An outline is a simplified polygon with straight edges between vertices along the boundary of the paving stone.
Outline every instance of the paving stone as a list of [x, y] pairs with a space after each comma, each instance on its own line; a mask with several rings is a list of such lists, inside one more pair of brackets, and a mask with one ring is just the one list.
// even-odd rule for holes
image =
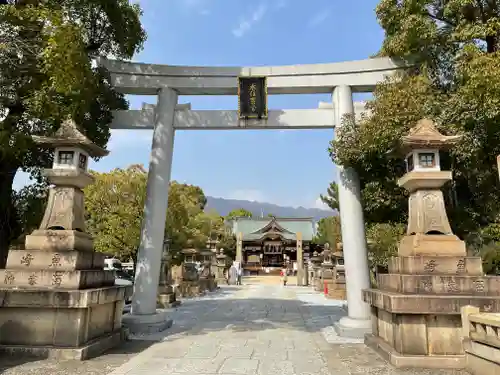
[[209, 345], [192, 345], [188, 351], [185, 356], [187, 358], [196, 358], [207, 359], [214, 358], [218, 355], [220, 350], [220, 346], [216, 345], [211, 346]]
[[[241, 287], [223, 287], [218, 291], [199, 298], [184, 300], [180, 308], [168, 312], [175, 323], [168, 331], [139, 337], [142, 341], [130, 341], [113, 352], [85, 362], [44, 360], [15, 365], [8, 361], [0, 360], [0, 374], [5, 375], [179, 375], [247, 375], [362, 375], [465, 375], [465, 372], [438, 370], [394, 369], [359, 340], [348, 339], [337, 336], [332, 326], [346, 312], [342, 309], [343, 301], [328, 300], [320, 293], [315, 293], [306, 288], [269, 284], [273, 277], [265, 279], [267, 284], [245, 285]], [[130, 353], [130, 345], [142, 344]]]
[[179, 359], [167, 359], [169, 360], [161, 359], [154, 359], [150, 358], [147, 362], [145, 362], [126, 373], [126, 375], [141, 375], [156, 374], [160, 375], [167, 374], [171, 374], [181, 360]]
[[222, 366], [219, 371], [219, 373], [224, 374], [234, 374], [253, 375], [257, 374], [258, 364], [259, 366], [259, 361], [254, 359], [246, 359], [230, 358], [226, 360]]
[[258, 375], [289, 375], [294, 374], [294, 370], [293, 363], [289, 361], [262, 360], [261, 359], [258, 369]]
[[[189, 374], [189, 375], [202, 373], [211, 374], [216, 374], [226, 360], [223, 358], [207, 359], [185, 358], [178, 360], [172, 372], [175, 373]], [[151, 373], [154, 374], [154, 372]]]
[[254, 349], [251, 347], [247, 347], [243, 346], [241, 347], [222, 347], [217, 356], [220, 357], [229, 358], [250, 359], [252, 358], [252, 356]]

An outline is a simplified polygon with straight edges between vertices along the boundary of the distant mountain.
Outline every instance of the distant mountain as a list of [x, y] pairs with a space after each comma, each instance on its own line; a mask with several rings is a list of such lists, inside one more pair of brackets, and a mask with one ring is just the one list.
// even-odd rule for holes
[[287, 207], [275, 205], [275, 204], [251, 201], [219, 198], [208, 196], [205, 210], [215, 209], [220, 215], [225, 216], [232, 210], [241, 208], [252, 212], [254, 216], [260, 216], [262, 212], [264, 216], [271, 214], [277, 217], [312, 217], [317, 221], [322, 218], [337, 215], [336, 211], [332, 211], [313, 208], [295, 207]]

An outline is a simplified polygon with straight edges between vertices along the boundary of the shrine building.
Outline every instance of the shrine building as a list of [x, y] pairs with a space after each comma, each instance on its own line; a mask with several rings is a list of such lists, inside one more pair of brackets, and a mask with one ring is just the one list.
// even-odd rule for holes
[[238, 217], [227, 221], [232, 232], [236, 237], [241, 248], [241, 261], [245, 270], [251, 272], [272, 271], [287, 266], [291, 268], [297, 260], [297, 247], [302, 245], [302, 250], [304, 254], [304, 259], [307, 259], [311, 250], [311, 243], [315, 233], [315, 223], [313, 218], [258, 218]]

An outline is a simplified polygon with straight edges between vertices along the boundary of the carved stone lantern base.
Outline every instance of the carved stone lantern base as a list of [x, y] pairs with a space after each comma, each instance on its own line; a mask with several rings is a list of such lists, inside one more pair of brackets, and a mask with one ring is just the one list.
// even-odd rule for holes
[[364, 290], [364, 300], [372, 306], [372, 334], [366, 337], [365, 343], [378, 351], [392, 364], [397, 367], [441, 368], [461, 369], [466, 365], [462, 342], [461, 306], [474, 305], [486, 312], [500, 312], [500, 277], [483, 275], [481, 257], [467, 257], [462, 250], [462, 255], [447, 255], [447, 249], [443, 245], [441, 254], [436, 252], [432, 255], [400, 256], [391, 258], [388, 265], [389, 273], [377, 275], [378, 289]]
[[466, 256], [466, 243], [453, 234], [448, 235], [418, 234], [414, 235], [408, 235], [403, 237], [399, 244], [398, 255], [403, 256], [411, 256], [440, 254], [450, 256]]
[[332, 278], [327, 280], [328, 293], [327, 293], [326, 297], [330, 299], [342, 300], [346, 300], [346, 287], [345, 272], [343, 260], [343, 251], [337, 251], [332, 254], [332, 256], [334, 267], [332, 271]]
[[131, 296], [132, 287], [116, 286], [114, 272], [103, 270], [105, 254], [92, 251], [90, 236], [76, 231], [37, 230], [26, 238], [26, 250], [10, 250], [5, 269], [0, 270], [0, 289], [2, 309], [0, 309], [0, 351], [18, 355], [20, 353], [57, 359], [76, 359], [80, 360], [95, 356], [119, 344], [124, 338], [122, 327], [122, 317], [125, 298]]
[[172, 308], [177, 307], [181, 305], [181, 301], [177, 300], [175, 292], [174, 292], [172, 287], [170, 287], [172, 292], [168, 293], [159, 293], [157, 297], [157, 307], [160, 308]]
[[85, 232], [83, 188], [92, 183], [93, 178], [87, 171], [88, 157], [101, 157], [107, 155], [107, 151], [94, 144], [82, 134], [72, 120], [64, 122], [53, 137], [32, 137], [35, 142], [43, 147], [55, 148], [53, 168], [45, 170], [44, 174], [52, 185], [49, 191], [48, 203], [39, 229], [26, 237], [25, 250], [14, 250], [9, 252], [5, 269], [0, 270], [0, 351], [18, 354], [26, 354], [58, 359], [84, 359], [98, 355], [121, 342], [125, 335], [122, 326], [124, 299], [132, 294], [132, 286], [115, 286], [115, 272], [104, 270], [104, 254], [94, 252], [92, 237]]

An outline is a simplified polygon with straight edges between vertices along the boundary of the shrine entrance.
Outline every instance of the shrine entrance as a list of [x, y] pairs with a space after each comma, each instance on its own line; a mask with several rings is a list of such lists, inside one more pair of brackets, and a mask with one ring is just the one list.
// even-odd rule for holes
[[[332, 128], [341, 127], [344, 116], [359, 117], [364, 110], [364, 103], [353, 103], [352, 93], [371, 92], [377, 83], [405, 68], [405, 66], [388, 58], [377, 58], [350, 62], [266, 67], [198, 67], [146, 64], [103, 59], [98, 63], [109, 70], [113, 86], [122, 93], [136, 95], [157, 95], [157, 105], [146, 105], [140, 110], [116, 111], [111, 125], [111, 129], [153, 129], [153, 136], [145, 208], [136, 269], [134, 293], [130, 319], [136, 325], [142, 323], [146, 326], [160, 322], [165, 316], [157, 313], [156, 302], [168, 201], [168, 193], [174, 144], [175, 130], [296, 129]], [[358, 176], [355, 171], [339, 167], [338, 183], [347, 290], [348, 314], [337, 323], [336, 329], [339, 334], [353, 337], [371, 331], [370, 306], [362, 300], [362, 290], [370, 287], [366, 242]], [[267, 94], [311, 94], [316, 93], [332, 93], [332, 103], [320, 103], [316, 109], [297, 109], [267, 110]], [[178, 104], [178, 95], [239, 95], [239, 110], [192, 110], [189, 104]], [[298, 274], [303, 272], [302, 239], [296, 238]]]

